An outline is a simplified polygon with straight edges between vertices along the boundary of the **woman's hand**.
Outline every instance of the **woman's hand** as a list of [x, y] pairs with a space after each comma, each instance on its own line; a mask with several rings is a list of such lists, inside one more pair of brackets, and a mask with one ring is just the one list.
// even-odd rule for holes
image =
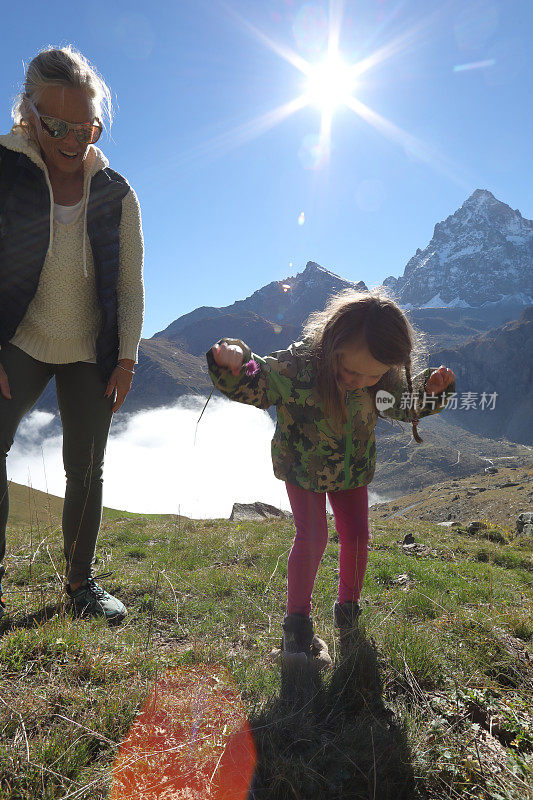
[[0, 366], [0, 391], [3, 397], [7, 399], [11, 399], [10, 387], [7, 375], [1, 364]]
[[115, 400], [111, 412], [115, 413], [120, 409], [131, 387], [133, 376], [134, 361], [127, 359], [120, 359], [118, 364], [113, 371], [110, 377], [105, 393], [105, 397], [112, 397], [116, 390]]
[[212, 347], [213, 356], [218, 366], [228, 369], [235, 375], [238, 374], [242, 366], [244, 358], [244, 354], [241, 348], [237, 345], [229, 345], [223, 342], [222, 344], [217, 344]]
[[442, 364], [437, 371], [432, 372], [426, 383], [425, 390], [427, 394], [439, 394], [445, 390], [455, 379], [455, 375], [453, 371]]

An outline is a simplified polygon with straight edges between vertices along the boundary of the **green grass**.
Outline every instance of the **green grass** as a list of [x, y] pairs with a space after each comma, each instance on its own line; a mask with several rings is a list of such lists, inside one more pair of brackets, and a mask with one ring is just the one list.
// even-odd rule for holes
[[[138, 729], [146, 703], [158, 686], [159, 717], [152, 716], [146, 737], [163, 731], [165, 743], [193, 728], [195, 718], [204, 734], [192, 748], [158, 746], [157, 766], [139, 755], [137, 775], [188, 775], [189, 793], [175, 794], [181, 798], [213, 797], [198, 782], [215, 774], [217, 762], [238, 720], [248, 720], [257, 752], [256, 798], [391, 798], [524, 800], [531, 780], [532, 724], [532, 546], [524, 540], [501, 542], [470, 536], [429, 523], [396, 520], [375, 522], [363, 597], [363, 637], [353, 654], [341, 660], [331, 620], [338, 576], [338, 544], [331, 537], [315, 583], [312, 614], [317, 632], [327, 641], [336, 666], [331, 672], [314, 677], [309, 702], [302, 707], [286, 705], [279, 669], [267, 656], [279, 644], [286, 597], [286, 565], [294, 532], [290, 522], [268, 521], [245, 524], [219, 520], [193, 521], [171, 516], [106, 512], [98, 542], [96, 572], [114, 572], [103, 584], [126, 602], [130, 615], [120, 628], [109, 628], [100, 620], [74, 621], [65, 612], [62, 591], [61, 532], [44, 505], [24, 523], [17, 519], [9, 528], [5, 586], [10, 615], [3, 621], [0, 651], [0, 798], [126, 798], [112, 793], [112, 769], [121, 743]], [[411, 555], [400, 545], [408, 531], [425, 547]], [[165, 688], [167, 678], [180, 688]], [[212, 678], [198, 678], [206, 668]]]

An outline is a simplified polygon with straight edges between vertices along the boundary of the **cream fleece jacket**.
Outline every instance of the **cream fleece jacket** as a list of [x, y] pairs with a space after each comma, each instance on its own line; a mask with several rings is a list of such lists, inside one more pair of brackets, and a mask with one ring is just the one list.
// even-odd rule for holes
[[[54, 219], [54, 200], [47, 169], [37, 146], [23, 133], [0, 135], [0, 144], [12, 150], [23, 153], [43, 170], [49, 190], [51, 203], [49, 245], [36, 293], [11, 341], [15, 345], [39, 361], [60, 364], [82, 361], [96, 362], [95, 344], [100, 325], [100, 311], [96, 294], [94, 266], [90, 243], [86, 230], [87, 203], [92, 176], [99, 170], [108, 166], [109, 162], [100, 149], [90, 144], [84, 162], [84, 182], [83, 201], [76, 219], [71, 224], [63, 224]], [[140, 210], [135, 192], [131, 188], [123, 200], [120, 228], [120, 258], [117, 288], [119, 343], [119, 358], [137, 359], [144, 309], [143, 265], [144, 249]]]

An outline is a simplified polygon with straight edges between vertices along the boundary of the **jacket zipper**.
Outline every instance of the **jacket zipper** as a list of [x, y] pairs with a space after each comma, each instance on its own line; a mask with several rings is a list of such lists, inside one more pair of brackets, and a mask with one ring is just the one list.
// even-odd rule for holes
[[[350, 408], [345, 430], [345, 436], [346, 440], [345, 447], [345, 453], [344, 466], [345, 472], [344, 489], [348, 489], [350, 475], [349, 468], [350, 461], [353, 449], [352, 424], [352, 413]], [[345, 403], [348, 404], [348, 391], [345, 394]]]

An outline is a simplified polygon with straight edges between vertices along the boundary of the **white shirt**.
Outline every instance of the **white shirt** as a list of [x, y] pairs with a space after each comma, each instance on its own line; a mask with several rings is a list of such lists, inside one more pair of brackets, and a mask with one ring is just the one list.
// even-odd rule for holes
[[83, 197], [75, 205], [61, 205], [57, 203], [54, 203], [54, 219], [60, 223], [67, 225], [72, 223], [76, 218], [81, 208], [83, 201]]

